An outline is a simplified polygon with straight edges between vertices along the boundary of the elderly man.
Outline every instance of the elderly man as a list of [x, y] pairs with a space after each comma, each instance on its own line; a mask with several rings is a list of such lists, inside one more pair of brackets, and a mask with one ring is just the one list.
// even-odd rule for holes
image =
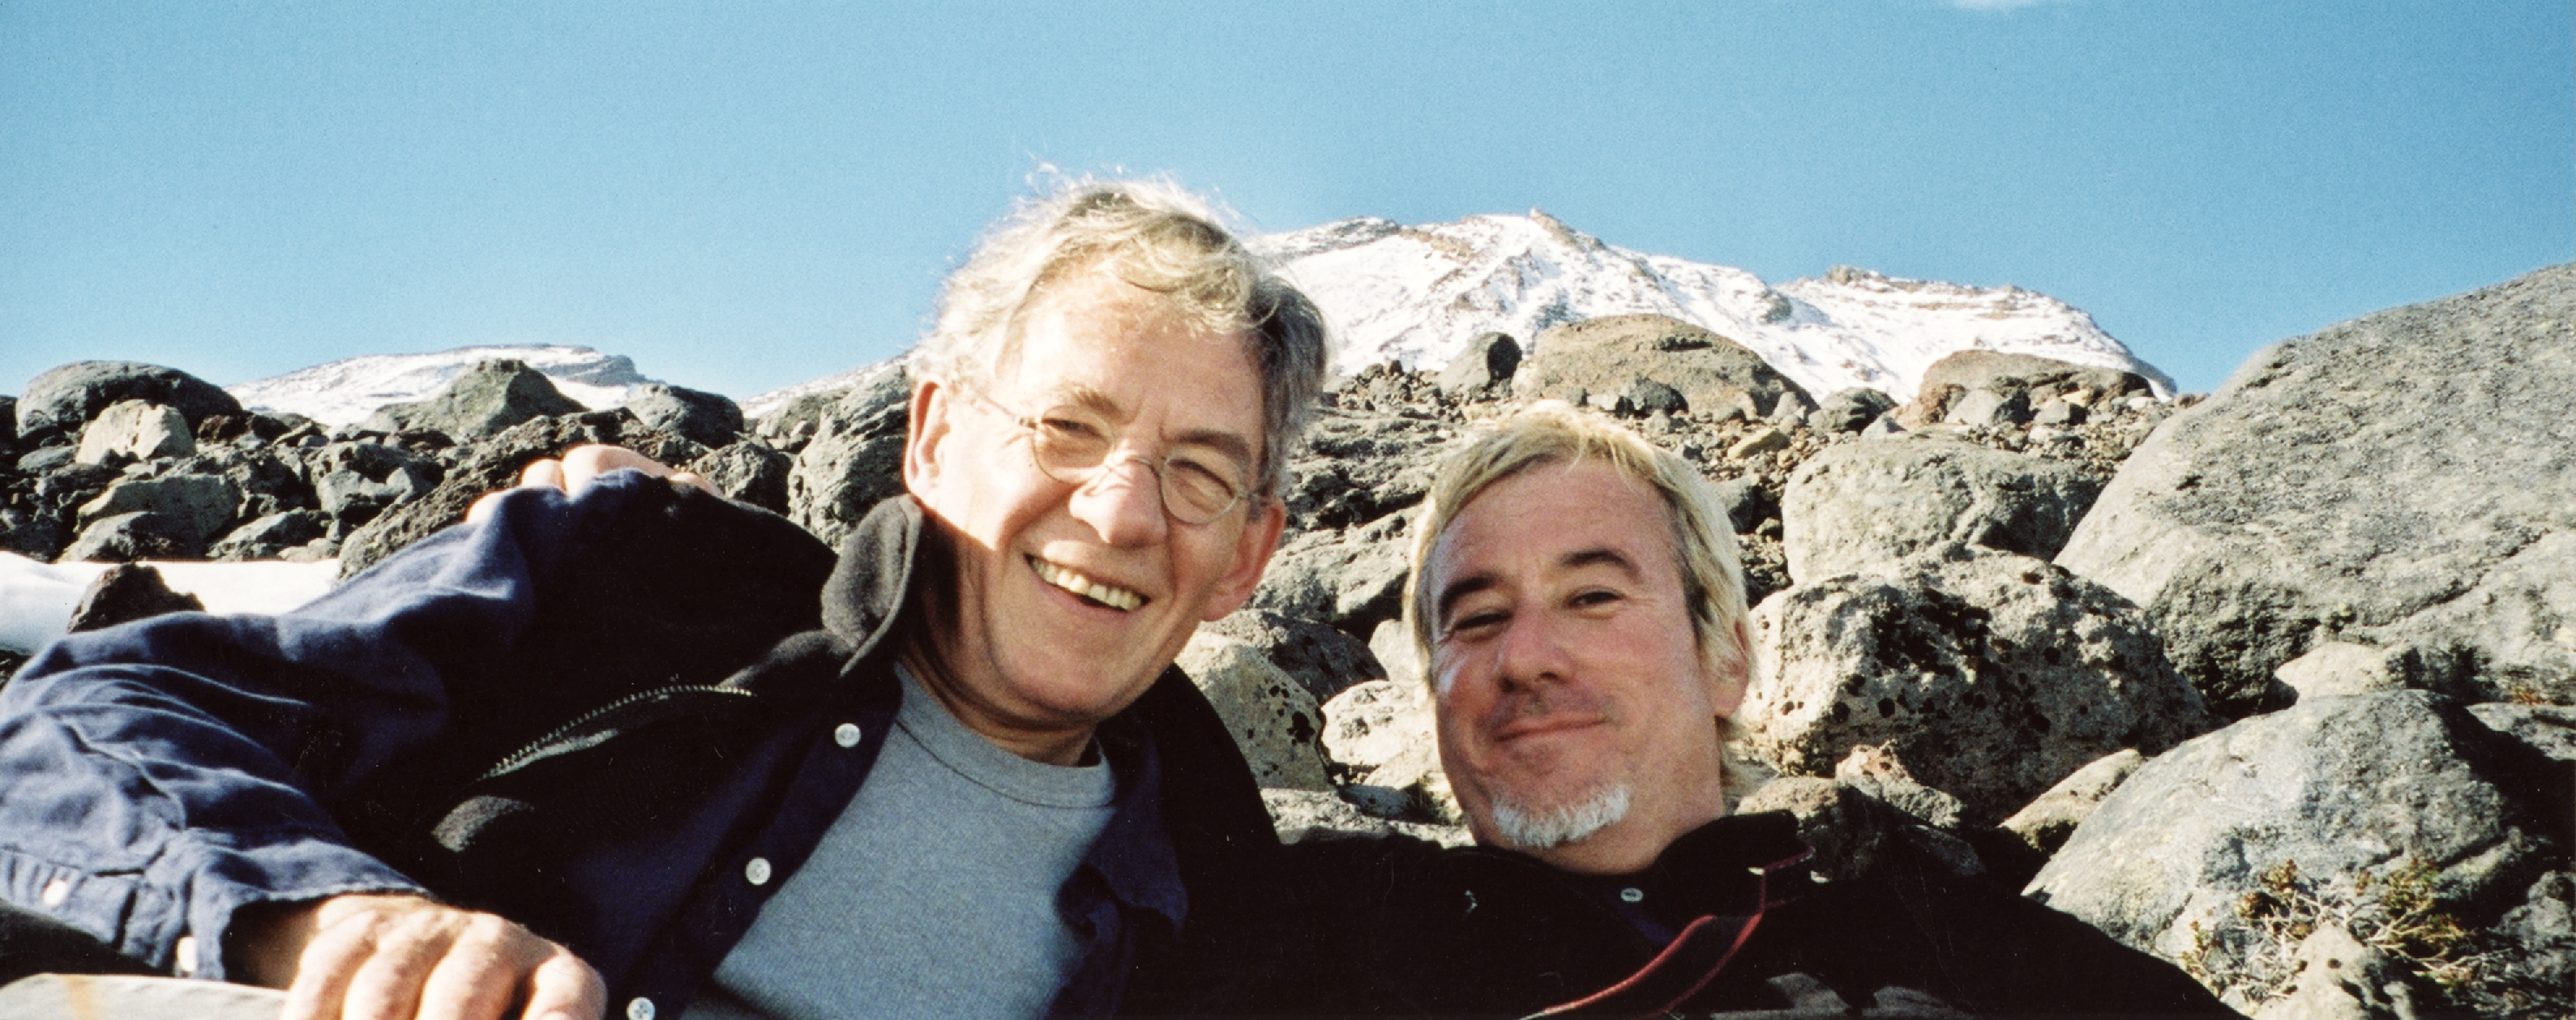
[[1246, 601], [1281, 533], [1283, 456], [1322, 381], [1323, 328], [1311, 302], [1269, 273], [1193, 199], [1163, 185], [1080, 185], [1021, 209], [947, 282], [937, 327], [914, 357], [903, 495], [877, 508], [835, 557], [784, 521], [630, 471], [564, 490], [521, 489], [304, 609], [276, 618], [172, 616], [58, 642], [0, 694], [0, 896], [67, 925], [154, 969], [290, 987], [288, 1017], [788, 1017], [1090, 1015], [1206, 1009], [1268, 909], [1256, 880], [1277, 850], [1248, 772], [1211, 710], [1170, 664], [1196, 628]]
[[2227, 1014], [2214, 998], [2178, 970], [2010, 892], [1918, 873], [1900, 879], [1819, 884], [1788, 815], [1729, 815], [1729, 783], [1750, 773], [1729, 767], [1727, 733], [1752, 671], [1741, 575], [1727, 516], [1690, 465], [1623, 429], [1556, 404], [1511, 417], [1446, 459], [1418, 522], [1405, 614], [1429, 668], [1441, 760], [1478, 846], [1450, 851], [1402, 839], [1297, 846], [1316, 920], [1316, 968], [1280, 993], [1312, 1012], [1452, 1016], [1795, 1010], [1933, 1016], [1991, 1013]]

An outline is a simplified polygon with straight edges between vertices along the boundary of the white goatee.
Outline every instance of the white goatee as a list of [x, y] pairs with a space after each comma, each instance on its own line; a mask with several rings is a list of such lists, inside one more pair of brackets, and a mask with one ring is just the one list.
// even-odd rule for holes
[[1609, 784], [1574, 804], [1533, 810], [1514, 803], [1505, 796], [1496, 796], [1492, 803], [1492, 820], [1498, 838], [1507, 845], [1524, 850], [1545, 850], [1585, 839], [1622, 820], [1630, 809], [1630, 790], [1626, 784]]

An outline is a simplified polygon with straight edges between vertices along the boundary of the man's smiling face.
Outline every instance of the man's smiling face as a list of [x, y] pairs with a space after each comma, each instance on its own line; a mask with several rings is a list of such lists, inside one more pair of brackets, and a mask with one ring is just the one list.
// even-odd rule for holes
[[[956, 576], [930, 630], [940, 676], [923, 678], [962, 722], [1006, 748], [1043, 761], [1079, 754], [1094, 725], [1128, 705], [1173, 661], [1200, 622], [1228, 614], [1248, 599], [1283, 527], [1284, 510], [1275, 499], [1248, 498], [1207, 524], [1185, 524], [1165, 513], [1153, 464], [1181, 445], [1238, 454], [1256, 477], [1263, 436], [1263, 389], [1246, 335], [1204, 330], [1172, 314], [1158, 296], [1097, 270], [1057, 286], [1029, 315], [1015, 355], [1004, 359], [987, 400], [928, 380], [914, 391], [905, 480], [953, 551]], [[1032, 462], [1030, 434], [1013, 419], [1059, 407], [1081, 407], [1118, 432], [1122, 442], [1095, 476], [1079, 486], [1051, 478]]]
[[[1432, 667], [1442, 763], [1479, 842], [1524, 848], [1574, 871], [1608, 871], [1640, 866], [1674, 837], [1724, 813], [1717, 718], [1734, 710], [1742, 686], [1706, 665], [1693, 638], [1668, 511], [1654, 491], [1598, 461], [1540, 464], [1490, 485], [1466, 503], [1430, 551], [1424, 580], [1434, 600]], [[1555, 847], [1526, 845], [1497, 814], [1542, 818], [1595, 804], [1616, 790], [1628, 804], [1624, 815], [1592, 834]]]

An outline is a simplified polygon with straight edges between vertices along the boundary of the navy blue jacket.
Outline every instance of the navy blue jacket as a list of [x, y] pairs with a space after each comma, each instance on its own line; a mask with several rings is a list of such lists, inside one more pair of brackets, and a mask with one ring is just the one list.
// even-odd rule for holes
[[[433, 536], [306, 607], [276, 618], [177, 614], [63, 639], [41, 651], [0, 694], [0, 897], [65, 921], [154, 966], [221, 977], [223, 932], [241, 906], [370, 891], [411, 891], [502, 914], [570, 947], [608, 979], [613, 1013], [640, 996], [674, 1017], [863, 783], [902, 697], [891, 666], [913, 619], [914, 571], [937, 571], [942, 554], [907, 496], [880, 505], [838, 556], [781, 518], [623, 472], [575, 499], [536, 489], [509, 494], [489, 521]], [[1265, 959], [1263, 881], [1278, 849], [1248, 769], [1189, 680], [1173, 670], [1098, 734], [1119, 783], [1113, 822], [1067, 884], [1061, 906], [1089, 949], [1055, 1008], [1071, 1016], [1211, 1010]]]

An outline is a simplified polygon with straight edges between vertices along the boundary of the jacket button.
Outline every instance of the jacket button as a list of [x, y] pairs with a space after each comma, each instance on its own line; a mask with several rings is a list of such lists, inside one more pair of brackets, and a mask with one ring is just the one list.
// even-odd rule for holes
[[48, 908], [60, 907], [68, 898], [70, 891], [69, 883], [62, 879], [56, 879], [46, 885], [40, 895], [42, 905]]
[[1642, 890], [1632, 887], [1620, 889], [1619, 897], [1626, 903], [1640, 903], [1644, 897]]
[[842, 723], [834, 730], [834, 741], [843, 748], [852, 748], [859, 744], [863, 736], [863, 731], [858, 725], [851, 723]]
[[177, 940], [173, 950], [173, 963], [176, 973], [183, 977], [193, 976], [198, 969], [199, 964], [197, 943], [193, 936], [183, 936]]
[[656, 1015], [656, 1007], [648, 997], [637, 997], [628, 1003], [625, 1012], [626, 1017], [630, 1020], [653, 1020]]
[[751, 885], [758, 886], [765, 885], [773, 875], [772, 865], [764, 857], [753, 857], [745, 864], [744, 877]]

